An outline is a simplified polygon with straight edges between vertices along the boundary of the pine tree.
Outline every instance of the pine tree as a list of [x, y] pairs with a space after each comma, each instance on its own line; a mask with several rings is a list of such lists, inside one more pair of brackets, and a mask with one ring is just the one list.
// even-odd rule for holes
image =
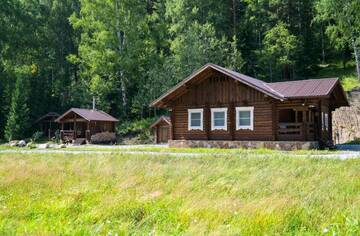
[[5, 137], [7, 140], [20, 139], [24, 138], [28, 131], [30, 122], [29, 115], [28, 101], [29, 89], [29, 79], [26, 72], [23, 71], [18, 74], [12, 99], [11, 104], [10, 110], [5, 129]]

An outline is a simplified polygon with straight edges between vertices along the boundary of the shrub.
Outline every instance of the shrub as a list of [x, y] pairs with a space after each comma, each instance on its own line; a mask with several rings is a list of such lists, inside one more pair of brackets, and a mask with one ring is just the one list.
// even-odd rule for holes
[[94, 135], [91, 136], [91, 143], [94, 144], [103, 144], [116, 143], [116, 137], [115, 133], [105, 132], [101, 132], [103, 133], [98, 133]]
[[150, 125], [154, 122], [154, 118], [145, 118], [147, 119], [143, 119], [135, 121], [128, 121], [120, 122], [116, 129], [117, 134], [124, 136], [133, 134], [131, 135], [142, 133], [149, 130]]
[[39, 139], [43, 137], [44, 133], [43, 135], [43, 132], [38, 131], [36, 132], [32, 135], [31, 141], [32, 139], [32, 142], [36, 142], [40, 140]]

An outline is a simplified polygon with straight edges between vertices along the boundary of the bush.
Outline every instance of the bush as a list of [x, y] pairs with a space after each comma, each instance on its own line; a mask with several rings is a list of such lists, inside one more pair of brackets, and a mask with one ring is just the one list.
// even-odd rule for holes
[[116, 127], [116, 131], [119, 136], [121, 136], [122, 142], [122, 143], [127, 144], [145, 144], [152, 143], [153, 141], [153, 136], [150, 128], [151, 124], [155, 121], [156, 118], [145, 118], [147, 119], [143, 119], [135, 121], [128, 121], [122, 122]]
[[43, 132], [38, 131], [36, 132], [32, 135], [31, 141], [32, 139], [32, 142], [36, 142], [40, 140], [39, 139], [43, 137], [44, 133], [43, 135]]
[[105, 144], [116, 143], [116, 137], [115, 133], [105, 132], [101, 132], [103, 133], [98, 133], [94, 135], [91, 136], [91, 143], [94, 144]]

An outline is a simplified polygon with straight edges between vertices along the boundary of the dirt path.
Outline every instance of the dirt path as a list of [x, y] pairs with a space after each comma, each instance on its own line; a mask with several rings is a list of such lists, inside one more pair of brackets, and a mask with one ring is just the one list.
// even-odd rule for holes
[[[163, 152], [141, 151], [131, 151], [123, 150], [126, 148], [119, 148], [107, 151], [85, 150], [77, 150], [55, 149], [44, 149], [22, 150], [0, 150], [0, 154], [14, 153], [29, 154], [97, 154], [102, 155], [117, 154], [140, 155], [150, 155], [173, 156], [177, 157], [182, 156], [202, 156], [206, 155], [223, 156], [229, 156], [229, 155], [241, 157], [242, 156], [246, 156], [266, 158], [267, 157], [275, 156], [278, 154], [268, 154], [246, 153], [242, 154], [228, 153], [215, 152], [211, 153], [193, 153], [185, 152], [187, 153], [175, 152]], [[279, 153], [279, 155], [287, 155], [290, 157], [299, 158], [303, 157], [312, 158], [339, 159], [340, 160], [353, 159], [360, 158], [360, 152], [350, 151], [334, 153], [326, 154], [297, 154], [283, 153]]]

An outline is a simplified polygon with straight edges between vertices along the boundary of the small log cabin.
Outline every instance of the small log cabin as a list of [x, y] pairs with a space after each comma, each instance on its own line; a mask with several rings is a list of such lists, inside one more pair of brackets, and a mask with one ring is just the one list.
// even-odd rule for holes
[[58, 123], [55, 122], [55, 121], [59, 116], [59, 114], [55, 112], [50, 112], [42, 116], [35, 121], [35, 125], [37, 125], [39, 130], [46, 136], [50, 139], [55, 136], [55, 131], [59, 129]]
[[150, 127], [153, 131], [154, 129], [155, 142], [158, 143], [167, 143], [170, 137], [171, 122], [170, 117], [165, 116], [161, 116], [160, 118], [153, 123]]
[[93, 109], [89, 109], [71, 108], [55, 120], [60, 123], [61, 129], [60, 133], [61, 135], [61, 140], [64, 142], [73, 142], [77, 140], [77, 139], [82, 140], [90, 141], [92, 135], [103, 132], [115, 132], [115, 125], [118, 120], [110, 115], [100, 110]]
[[207, 64], [178, 84], [152, 103], [151, 107], [164, 108], [171, 110], [171, 117], [170, 146], [180, 146], [176, 143], [187, 141], [196, 140], [200, 146], [209, 146], [209, 140], [230, 141], [265, 141], [277, 142], [282, 141], [315, 142], [321, 145], [330, 144], [332, 140], [331, 112], [342, 106], [348, 106], [346, 95], [338, 79], [332, 78], [268, 83], [214, 64]]

